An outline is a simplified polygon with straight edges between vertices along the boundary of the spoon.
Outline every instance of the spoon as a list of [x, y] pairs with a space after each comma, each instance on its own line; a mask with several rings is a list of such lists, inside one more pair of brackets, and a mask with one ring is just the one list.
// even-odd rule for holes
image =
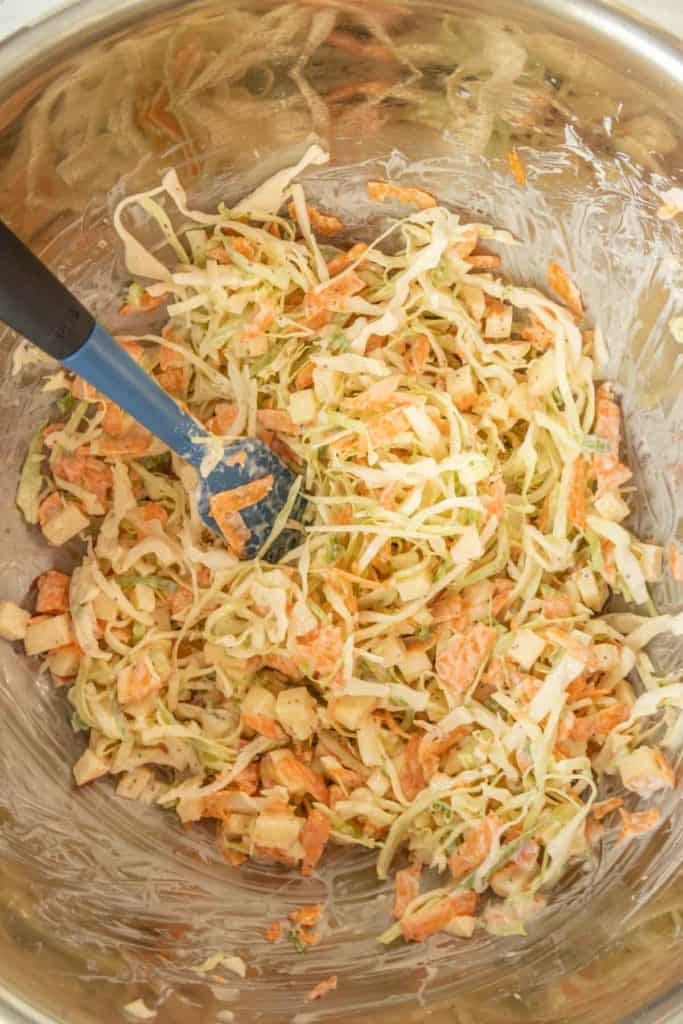
[[[222, 534], [212, 510], [220, 520], [226, 506], [238, 511], [249, 533], [240, 552], [243, 557], [255, 558], [269, 538], [279, 514], [284, 513], [296, 476], [264, 442], [249, 437], [225, 444], [216, 465], [207, 472], [202, 467], [215, 463], [216, 445], [222, 443], [179, 406], [125, 351], [39, 259], [0, 220], [0, 254], [3, 262], [0, 277], [0, 319], [118, 405], [199, 472], [198, 505], [203, 522], [215, 533]], [[288, 514], [288, 525], [275, 539], [263, 556], [274, 562], [302, 541], [301, 524], [306, 512], [306, 501], [298, 496]], [[241, 502], [255, 496], [259, 499], [241, 508]], [[252, 485], [247, 492], [235, 491], [245, 485]]]

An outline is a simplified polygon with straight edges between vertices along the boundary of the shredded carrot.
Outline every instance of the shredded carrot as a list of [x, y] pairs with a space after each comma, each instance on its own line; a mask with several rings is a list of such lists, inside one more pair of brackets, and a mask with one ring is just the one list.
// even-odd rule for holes
[[393, 916], [398, 919], [403, 916], [408, 906], [419, 894], [421, 868], [419, 864], [397, 871], [395, 882], [395, 892], [393, 908]]
[[436, 665], [437, 678], [450, 688], [459, 692], [465, 692], [474, 682], [477, 674], [492, 652], [496, 639], [496, 634], [494, 630], [477, 622], [466, 636], [453, 638], [445, 649], [437, 656]]
[[220, 492], [210, 498], [209, 505], [211, 514], [219, 524], [226, 517], [232, 514], [259, 502], [269, 493], [273, 485], [273, 476], [269, 474], [263, 477], [227, 491]]
[[165, 303], [168, 298], [168, 292], [153, 296], [145, 291], [142, 295], [140, 305], [124, 304], [120, 307], [119, 311], [120, 315], [125, 316], [137, 314], [144, 312], [150, 312]]
[[421, 333], [411, 344], [404, 358], [404, 365], [406, 372], [413, 374], [422, 374], [428, 361], [430, 350], [429, 338], [425, 335]]
[[304, 875], [310, 874], [319, 861], [329, 838], [331, 829], [329, 818], [321, 810], [313, 809], [309, 814], [301, 833], [301, 842], [304, 852], [302, 871]]
[[243, 466], [246, 464], [247, 458], [246, 454], [243, 450], [233, 455], [225, 458], [225, 464], [229, 466]]
[[333, 258], [328, 264], [328, 270], [331, 277], [333, 277], [340, 273], [357, 260], [360, 260], [369, 247], [363, 243], [357, 243], [347, 252]]
[[548, 282], [552, 290], [556, 292], [578, 319], [583, 319], [585, 314], [580, 292], [576, 285], [572, 282], [567, 273], [557, 262], [551, 262], [548, 269]]
[[[343, 224], [337, 217], [323, 213], [311, 205], [307, 205], [306, 208], [311, 226], [313, 230], [324, 236], [331, 236], [337, 234], [343, 230]], [[288, 205], [288, 212], [291, 219], [296, 221], [296, 211], [293, 201]]]
[[[499, 255], [488, 253], [476, 253], [466, 258], [465, 262], [475, 269], [482, 270], [494, 270], [500, 268], [501, 262]], [[501, 303], [497, 311], [502, 312], [506, 307]]]
[[428, 192], [422, 189], [414, 187], [407, 187], [384, 181], [369, 181], [367, 185], [367, 193], [369, 199], [383, 202], [387, 199], [395, 199], [404, 204], [416, 206], [420, 209], [434, 208], [437, 204], [436, 198]]
[[578, 529], [583, 530], [586, 524], [586, 494], [588, 471], [587, 461], [580, 455], [572, 464], [568, 501], [568, 515], [570, 523]]
[[510, 169], [514, 177], [520, 186], [526, 186], [526, 174], [524, 166], [516, 148], [513, 147], [508, 153], [508, 161]]
[[266, 930], [264, 936], [267, 941], [276, 944], [281, 940], [282, 934], [282, 923], [276, 919]]
[[456, 917], [463, 916], [472, 916], [476, 910], [477, 896], [473, 891], [455, 893], [421, 909], [403, 917], [400, 923], [403, 937], [406, 941], [421, 941], [442, 930]]
[[659, 810], [655, 809], [651, 809], [639, 812], [626, 812], [622, 807], [619, 810], [622, 820], [622, 826], [619, 838], [622, 842], [630, 839], [636, 836], [642, 835], [654, 829], [659, 823], [661, 816]]
[[336, 975], [333, 975], [328, 978], [317, 985], [310, 991], [306, 997], [306, 1001], [314, 1001], [323, 997], [328, 993], [336, 989], [338, 980]]
[[279, 724], [273, 719], [261, 714], [242, 712], [241, 718], [243, 725], [265, 737], [276, 740], [281, 740], [286, 738], [286, 734]]
[[619, 809], [623, 806], [623, 799], [615, 797], [600, 802], [593, 805], [591, 809], [591, 814], [596, 821], [601, 821], [612, 812]]
[[311, 927], [318, 923], [321, 918], [323, 911], [323, 904], [316, 904], [302, 907], [289, 913], [288, 916], [291, 921], [306, 927]]
[[[644, 834], [661, 820], [657, 808], [627, 812], [620, 796], [582, 805], [589, 788], [619, 774], [628, 801], [675, 787], [674, 769], [642, 723], [627, 675], [646, 628], [629, 635], [638, 620], [601, 614], [611, 590], [639, 601], [660, 566], [662, 550], [630, 532], [619, 490], [631, 473], [620, 461], [622, 411], [608, 383], [594, 384], [601, 339], [571, 322], [584, 315], [581, 293], [558, 262], [549, 264], [546, 294], [506, 281], [486, 243], [504, 246], [514, 239], [488, 223], [465, 224], [425, 189], [377, 179], [366, 183], [370, 199], [406, 203], [397, 234], [351, 245], [331, 207], [290, 203], [287, 189], [249, 215], [249, 200], [215, 217], [183, 213], [182, 244], [159, 249], [157, 283], [130, 287], [130, 314], [173, 303], [160, 334], [118, 338], [121, 348], [213, 436], [212, 445], [232, 466], [249, 466], [230, 437], [251, 435], [298, 469], [308, 512], [299, 544], [277, 563], [251, 556], [249, 521], [276, 498], [275, 473], [214, 495], [209, 506], [226, 543], [204, 530], [184, 467], [125, 412], [88, 384], [60, 371], [50, 386], [66, 386], [58, 411], [33, 437], [16, 496], [19, 508], [51, 545], [85, 542], [74, 577], [52, 570], [36, 580], [35, 616], [10, 600], [0, 601], [0, 635], [43, 657], [55, 685], [111, 686], [107, 705], [129, 738], [120, 750], [90, 728], [90, 743], [73, 771], [79, 786], [113, 773], [121, 797], [155, 801], [161, 786], [187, 829], [195, 819], [212, 825], [222, 856], [235, 867], [251, 856], [311, 876], [332, 843], [372, 846], [381, 879], [395, 873], [393, 920], [381, 941], [419, 942], [439, 932], [471, 936], [479, 891], [488, 901], [479, 925], [494, 933], [533, 909], [567, 862], [589, 856], [562, 843], [548, 863], [546, 827], [531, 839], [522, 809], [530, 800], [541, 823], [574, 811], [585, 846], [617, 822], [623, 838]], [[345, 82], [324, 100], [350, 137], [382, 123], [396, 82], [386, 67], [385, 81]], [[299, 953], [324, 941], [323, 905], [295, 902], [290, 913], [260, 926], [265, 942], [290, 940]], [[363, 31], [327, 19], [326, 52], [397, 61], [372, 15]], [[169, 82], [200, 84], [210, 67], [190, 42], [169, 56]], [[162, 86], [139, 103], [138, 117], [168, 136], [177, 131], [169, 92]], [[550, 729], [551, 786], [542, 784], [529, 734]], [[667, 686], [646, 694], [653, 721], [664, 706], [666, 727], [676, 724]], [[528, 181], [521, 155], [512, 146], [504, 165], [510, 190]], [[163, 207], [185, 209], [179, 182], [165, 178]], [[683, 542], [667, 550], [671, 578], [683, 582]], [[138, 215], [125, 214], [131, 228], [157, 210], [137, 195]], [[324, 158], [312, 147], [291, 174]], [[420, 871], [431, 864], [449, 876], [440, 884]], [[310, 244], [309, 225], [319, 236], [336, 235], [335, 244]], [[330, 977], [308, 995], [320, 999], [337, 981]], [[419, 803], [420, 814], [406, 834], [402, 820]], [[673, 630], [673, 618], [664, 615], [653, 628]]]
[[676, 582], [683, 582], [683, 553], [673, 542], [668, 546], [667, 553], [668, 566], [670, 574]]

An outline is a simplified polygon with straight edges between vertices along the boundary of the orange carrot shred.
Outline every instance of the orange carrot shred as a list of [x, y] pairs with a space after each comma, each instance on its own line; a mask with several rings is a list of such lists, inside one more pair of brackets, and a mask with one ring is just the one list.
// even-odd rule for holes
[[382, 181], [369, 181], [367, 185], [367, 194], [369, 199], [383, 202], [387, 199], [395, 199], [402, 203], [416, 206], [420, 209], [434, 208], [437, 204], [436, 198], [428, 192], [420, 188], [399, 186], [393, 183]]
[[526, 186], [526, 174], [524, 166], [515, 147], [513, 147], [508, 154], [508, 161], [511, 172], [520, 186]]
[[324, 997], [327, 993], [336, 989], [338, 980], [336, 975], [333, 975], [328, 978], [317, 985], [310, 991], [306, 997], [306, 1001], [313, 1001]]
[[267, 941], [273, 943], [278, 943], [282, 936], [282, 923], [276, 919], [265, 931], [264, 936]]
[[573, 283], [565, 270], [555, 262], [551, 262], [548, 269], [548, 283], [551, 289], [556, 292], [577, 318], [581, 319], [585, 316], [581, 295], [577, 286]]
[[218, 493], [210, 498], [209, 505], [211, 514], [216, 520], [220, 526], [221, 520], [232, 514], [259, 502], [269, 493], [273, 485], [273, 476], [269, 474], [266, 476], [229, 490]]
[[683, 553], [675, 544], [671, 543], [668, 548], [667, 553], [667, 560], [670, 573], [673, 579], [678, 582], [683, 582]]
[[318, 923], [322, 915], [323, 909], [322, 904], [316, 904], [302, 907], [289, 913], [288, 916], [291, 921], [306, 927], [310, 927]]

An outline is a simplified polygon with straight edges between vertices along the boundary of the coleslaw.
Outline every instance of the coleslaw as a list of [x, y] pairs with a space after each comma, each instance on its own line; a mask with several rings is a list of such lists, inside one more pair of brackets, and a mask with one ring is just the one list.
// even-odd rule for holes
[[[278, 564], [239, 560], [240, 513], [221, 541], [204, 527], [195, 504], [194, 472], [103, 396], [60, 371], [47, 386], [63, 392], [54, 418], [33, 439], [20, 480], [16, 503], [52, 545], [83, 537], [84, 555], [71, 575], [51, 571], [38, 580], [34, 615], [2, 602], [0, 633], [41, 658], [71, 705], [73, 727], [87, 734], [88, 745], [73, 770], [78, 786], [111, 775], [118, 796], [174, 809], [183, 823], [213, 820], [220, 849], [233, 866], [255, 856], [313, 872], [329, 843], [374, 849], [380, 879], [405, 855], [411, 863], [396, 873], [395, 923], [382, 938], [418, 941], [442, 930], [467, 939], [477, 924], [496, 934], [520, 933], [571, 863], [587, 859], [618, 811], [624, 840], [656, 826], [660, 812], [633, 804], [673, 787], [683, 683], [656, 675], [644, 648], [658, 632], [683, 632], [683, 615], [654, 616], [647, 586], [662, 574], [662, 548], [639, 540], [624, 526], [629, 468], [622, 464], [620, 410], [609, 384], [593, 381], [603, 341], [598, 331], [582, 330], [582, 298], [563, 268], [552, 263], [547, 281], [561, 302], [500, 277], [498, 256], [481, 245], [514, 245], [511, 235], [485, 224], [465, 223], [421, 189], [369, 181], [369, 197], [409, 206], [373, 244], [347, 244], [339, 218], [310, 206], [295, 175], [326, 155], [314, 146], [297, 166], [276, 176], [234, 207], [209, 214], [191, 209], [174, 171], [153, 191], [125, 198], [114, 218], [133, 278], [123, 311], [132, 317], [165, 304], [168, 320], [161, 332], [120, 337], [121, 346], [221, 441], [259, 436], [296, 470], [316, 515], [301, 544]], [[134, 207], [159, 231], [159, 248], [152, 254], [125, 224]], [[610, 593], [640, 607], [639, 614], [605, 614]], [[425, 866], [443, 874], [440, 888], [420, 887]], [[621, 784], [622, 796], [597, 799], [609, 779]], [[646, 684], [640, 695], [629, 680], [636, 670]]]

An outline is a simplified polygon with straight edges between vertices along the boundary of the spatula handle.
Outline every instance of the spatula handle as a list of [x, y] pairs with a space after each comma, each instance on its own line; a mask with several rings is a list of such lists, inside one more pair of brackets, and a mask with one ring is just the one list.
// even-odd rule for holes
[[203, 428], [178, 405], [116, 342], [60, 281], [4, 223], [0, 220], [0, 319], [116, 403], [184, 459], [198, 468], [207, 448], [196, 440], [207, 437]]
[[0, 319], [31, 341], [48, 354], [61, 361], [78, 350], [91, 333], [95, 323], [94, 318], [56, 277], [9, 228], [0, 220]]
[[90, 335], [76, 352], [61, 361], [64, 366], [91, 384], [127, 412], [186, 461], [198, 469], [208, 448], [201, 442], [209, 437], [203, 427], [183, 410], [131, 356], [96, 322]]

